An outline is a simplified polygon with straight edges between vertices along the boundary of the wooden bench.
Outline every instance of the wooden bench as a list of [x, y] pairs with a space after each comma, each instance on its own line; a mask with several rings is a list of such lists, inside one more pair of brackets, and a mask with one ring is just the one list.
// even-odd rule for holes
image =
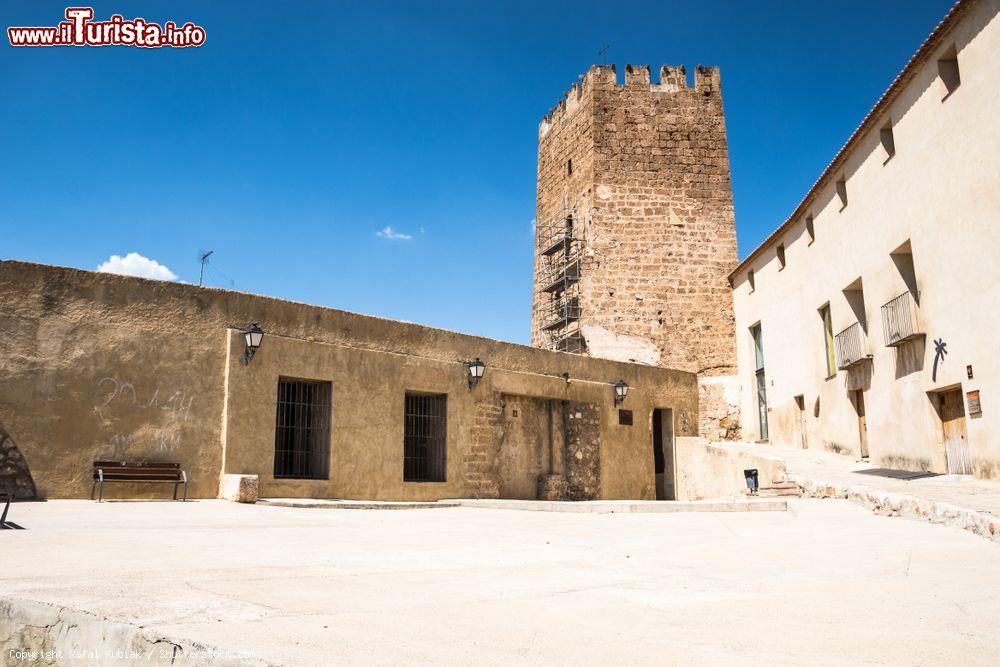
[[100, 485], [99, 502], [103, 500], [103, 487], [105, 482], [165, 482], [174, 484], [173, 500], [177, 500], [177, 488], [180, 483], [184, 485], [183, 498], [186, 502], [187, 482], [186, 472], [180, 469], [180, 463], [158, 463], [94, 461], [93, 466], [93, 481], [91, 497], [93, 501], [95, 488]]

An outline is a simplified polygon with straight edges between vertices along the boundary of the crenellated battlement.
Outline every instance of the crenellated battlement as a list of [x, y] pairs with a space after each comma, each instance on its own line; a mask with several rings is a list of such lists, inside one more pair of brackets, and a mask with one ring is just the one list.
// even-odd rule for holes
[[686, 67], [682, 65], [676, 66], [664, 65], [660, 68], [657, 81], [652, 80], [650, 65], [625, 65], [624, 82], [619, 84], [616, 65], [611, 65], [594, 65], [572, 85], [562, 98], [543, 118], [539, 126], [539, 138], [543, 137], [551, 130], [552, 126], [563, 118], [573, 114], [580, 106], [583, 99], [588, 92], [601, 91], [645, 90], [651, 93], [675, 93], [684, 92], [699, 93], [706, 97], [710, 96], [721, 91], [721, 80], [719, 67], [698, 65], [694, 72], [694, 87], [688, 87]]

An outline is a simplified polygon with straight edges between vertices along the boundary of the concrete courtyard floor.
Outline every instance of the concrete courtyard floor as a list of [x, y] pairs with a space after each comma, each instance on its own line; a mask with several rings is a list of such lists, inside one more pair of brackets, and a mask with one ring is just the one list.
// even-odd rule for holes
[[441, 664], [621, 664], [1000, 665], [997, 621], [1000, 617], [1000, 547], [974, 535], [938, 525], [881, 517], [843, 500], [791, 500], [788, 512], [595, 514], [535, 512], [470, 508], [334, 511], [202, 501], [185, 503], [57, 501], [15, 505], [10, 518], [28, 530], [0, 532], [0, 597], [55, 604], [145, 626], [148, 632], [254, 654], [265, 662], [293, 665], [436, 663]]

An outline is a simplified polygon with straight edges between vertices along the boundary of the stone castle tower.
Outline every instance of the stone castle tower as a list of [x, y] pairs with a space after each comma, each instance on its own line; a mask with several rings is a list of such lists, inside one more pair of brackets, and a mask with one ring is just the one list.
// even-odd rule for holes
[[659, 83], [651, 83], [649, 66], [626, 66], [624, 86], [617, 83], [615, 66], [593, 66], [540, 123], [539, 136], [532, 345], [540, 347], [698, 372], [702, 386], [701, 434], [715, 438], [738, 437], [734, 316], [728, 274], [738, 263], [729, 162], [718, 68], [698, 66], [690, 88], [684, 67], [662, 66]]

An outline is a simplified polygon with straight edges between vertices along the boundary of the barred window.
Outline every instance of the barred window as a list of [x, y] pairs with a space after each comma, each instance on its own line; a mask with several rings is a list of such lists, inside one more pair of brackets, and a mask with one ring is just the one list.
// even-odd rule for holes
[[443, 394], [405, 393], [404, 415], [404, 482], [446, 482], [446, 444], [447, 396]]
[[274, 471], [274, 478], [328, 479], [330, 424], [332, 386], [331, 382], [279, 378], [276, 421]]

